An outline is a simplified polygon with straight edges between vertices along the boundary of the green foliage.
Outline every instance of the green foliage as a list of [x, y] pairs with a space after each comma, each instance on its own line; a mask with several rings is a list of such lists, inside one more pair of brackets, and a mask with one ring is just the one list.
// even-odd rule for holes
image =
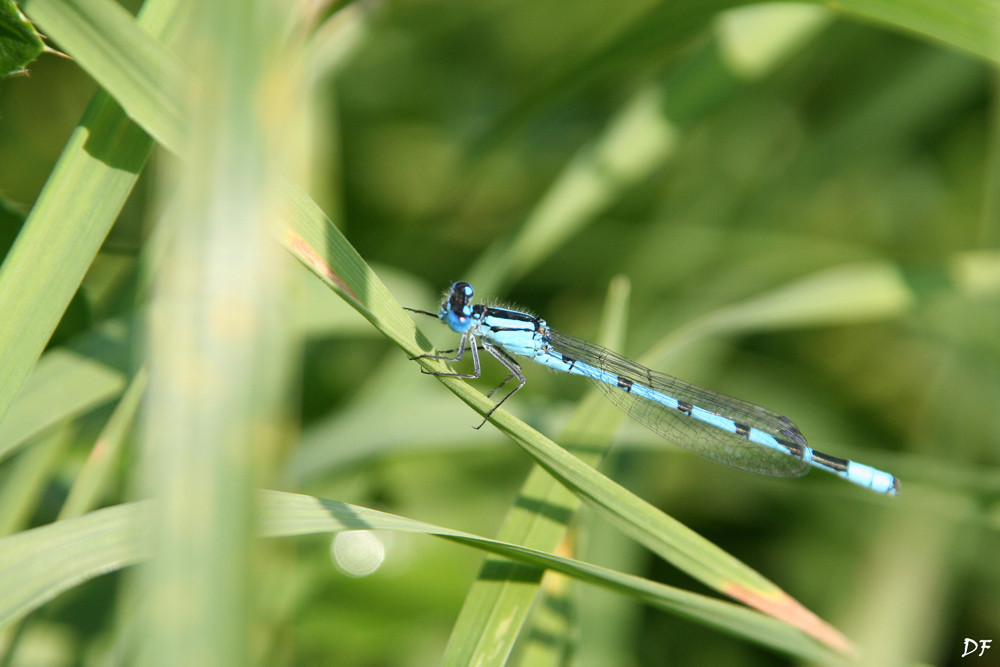
[[13, 73], [22, 72], [28, 64], [40, 55], [44, 49], [44, 44], [40, 36], [33, 26], [20, 11], [13, 0], [0, 0], [0, 76], [8, 76]]
[[[0, 186], [5, 254], [0, 276], [0, 653], [7, 664], [395, 664], [745, 664], [769, 660], [946, 663], [962, 653], [962, 639], [999, 637], [996, 504], [1000, 493], [1000, 116], [996, 100], [1000, 10], [988, 0], [752, 4], [718, 1], [399, 3], [212, 3], [201, 10], [174, 0], [148, 0], [136, 18], [110, 0], [30, 0], [24, 12], [73, 62], [48, 58], [0, 84]], [[818, 449], [888, 469], [903, 481], [899, 498], [881, 498], [817, 472], [800, 481], [760, 478], [697, 459], [633, 425], [581, 381], [527, 367], [528, 386], [477, 432], [501, 370], [487, 366], [482, 382], [428, 378], [408, 358], [456, 341], [431, 317], [412, 321], [399, 304], [436, 311], [439, 291], [456, 279], [532, 309], [562, 331], [598, 340], [668, 373], [790, 414]]]

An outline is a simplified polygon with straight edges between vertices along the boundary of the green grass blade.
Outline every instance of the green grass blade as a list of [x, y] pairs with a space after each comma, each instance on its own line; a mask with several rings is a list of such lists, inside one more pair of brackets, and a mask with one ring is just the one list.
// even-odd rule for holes
[[0, 460], [7, 457], [30, 438], [55, 425], [107, 402], [122, 392], [126, 383], [126, 370], [130, 361], [129, 332], [121, 321], [112, 320], [80, 335], [66, 345], [53, 349], [42, 356], [4, 420], [0, 424]]
[[[808, 660], [832, 660], [836, 657], [790, 626], [734, 604], [710, 598], [578, 561], [515, 545], [348, 504], [289, 493], [269, 491], [261, 492], [262, 534], [273, 537], [356, 530], [391, 530], [433, 535], [492, 553], [535, 567], [553, 569], [586, 582], [620, 592], [665, 611], [679, 615], [760, 644]], [[0, 540], [0, 579], [10, 583], [0, 601], [0, 623], [7, 623], [70, 588], [98, 575], [147, 559], [138, 527], [150, 521], [152, 508], [148, 503], [134, 503], [107, 508]]]
[[[98, 82], [115, 96], [134, 118], [164, 145], [175, 150], [183, 130], [178, 102], [183, 96], [183, 74], [168, 51], [153, 40], [112, 1], [36, 0], [30, 7], [31, 16], [81, 64]], [[282, 185], [285, 203], [283, 243], [329, 286], [350, 300], [369, 320], [390, 323], [397, 334], [403, 335], [409, 321], [398, 309], [388, 308], [394, 301], [372, 272], [349, 246], [322, 211], [296, 183], [286, 179]], [[140, 64], [130, 64], [131, 54], [119, 50], [121, 44], [134, 45]], [[157, 104], [148, 104], [146, 90], [158, 87]], [[336, 62], [344, 62], [342, 55]]]
[[[488, 664], [506, 660], [527, 620], [541, 583], [541, 570], [532, 576], [522, 567], [500, 559], [487, 558], [465, 600], [452, 632], [442, 662], [447, 665]], [[534, 466], [495, 537], [499, 540], [553, 553], [566, 535], [569, 523], [582, 502], [541, 467]], [[596, 467], [604, 457], [618, 422], [605, 422], [605, 428], [594, 428], [595, 415], [599, 415], [607, 402], [594, 390], [579, 406], [565, 428], [563, 440], [574, 443], [574, 450], [582, 461]], [[625, 279], [616, 279], [611, 287], [603, 320], [607, 334], [600, 337], [601, 342], [614, 347], [623, 340], [629, 288]]]
[[0, 378], [0, 418], [6, 414], [71, 300], [118, 214], [151, 150], [152, 143], [105, 94], [99, 92], [71, 138], [10, 252], [0, 268], [0, 343], [4, 372]]
[[130, 430], [137, 413], [146, 388], [148, 375], [145, 368], [141, 368], [130, 380], [126, 389], [101, 433], [99, 435], [86, 461], [74, 480], [66, 499], [58, 515], [59, 520], [79, 516], [96, 507], [101, 497], [106, 491], [113, 474], [120, 463], [121, 451], [124, 441]]
[[14, 459], [6, 470], [0, 488], [0, 535], [8, 535], [25, 527], [40, 503], [50, 479], [59, 465], [76, 432], [72, 426], [65, 426], [39, 436], [33, 446]]
[[299, 79], [286, 76], [280, 56], [277, 6], [267, 1], [224, 0], [204, 5], [182, 45], [192, 75], [184, 91], [191, 120], [180, 151], [186, 158], [182, 172], [164, 180], [164, 191], [176, 191], [177, 202], [164, 217], [166, 250], [157, 271], [148, 320], [149, 388], [143, 415], [143, 455], [133, 477], [136, 496], [156, 498], [155, 516], [143, 534], [153, 546], [153, 556], [130, 581], [142, 599], [138, 662], [144, 665], [243, 665], [251, 662], [251, 625], [257, 621], [253, 584], [258, 555], [253, 548], [257, 516], [252, 490], [267, 477], [284, 423], [289, 351], [286, 319], [283, 315], [285, 252], [272, 240], [282, 178], [269, 149], [282, 143], [286, 121], [294, 122]]
[[877, 21], [886, 25], [922, 36], [980, 56], [995, 63], [1000, 63], [1000, 6], [990, 0], [956, 0], [948, 2], [940, 2], [936, 0], [845, 0], [836, 4], [836, 9], [844, 14]]
[[[106, 93], [98, 92], [69, 140], [15, 242], [0, 268], [0, 341], [5, 371], [0, 379], [0, 420], [6, 415], [118, 215], [152, 149], [152, 141]], [[100, 40], [107, 22], [93, 23], [91, 14], [74, 14], [72, 5], [43, 0], [30, 6], [31, 18], [41, 21], [49, 35], [65, 46], [84, 51]], [[175, 27], [176, 0], [164, 0], [140, 15], [140, 21], [155, 35], [164, 36]], [[118, 27], [124, 21], [132, 38], [128, 43], [153, 43], [148, 34], [132, 27], [136, 22], [112, 2], [103, 17]], [[99, 62], [102, 74], [121, 79], [120, 72], [135, 60], [130, 53], [116, 53]], [[161, 91], [159, 79], [148, 77], [166, 72], [161, 66], [131, 78], [150, 83]], [[152, 108], [165, 101], [156, 96], [133, 114]]]
[[0, 569], [4, 579], [3, 594], [0, 598], [0, 623], [6, 624], [18, 619], [63, 592], [94, 577], [135, 563], [148, 557], [148, 549], [144, 548], [140, 527], [150, 519], [150, 506], [142, 504], [127, 504], [96, 511], [80, 517], [43, 526], [0, 539]]
[[911, 311], [924, 299], [935, 295], [933, 285], [948, 284], [965, 298], [985, 298], [1000, 295], [1000, 252], [987, 250], [954, 254], [944, 264], [920, 267], [921, 280], [911, 279], [906, 265], [881, 260], [850, 263], [828, 268], [771, 289], [752, 298], [714, 311], [676, 331], [656, 345], [656, 349], [645, 356], [644, 361], [655, 367], [697, 342], [716, 335], [844, 325], [897, 318]]
[[[112, 0], [33, 0], [26, 8], [30, 16], [42, 29], [51, 38], [112, 95], [128, 116], [134, 119], [161, 145], [176, 150], [185, 124], [180, 102], [183, 98], [183, 75], [180, 65], [156, 40], [164, 40], [181, 25], [177, 12], [178, 3], [173, 0], [153, 2], [135, 19], [120, 5]], [[125, 156], [109, 155], [112, 164]]]

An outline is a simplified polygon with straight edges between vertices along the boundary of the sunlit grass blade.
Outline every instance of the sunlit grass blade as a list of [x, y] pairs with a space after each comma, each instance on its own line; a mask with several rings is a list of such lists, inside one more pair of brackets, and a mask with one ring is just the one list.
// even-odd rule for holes
[[[45, 346], [128, 197], [152, 149], [152, 140], [123, 112], [121, 103], [99, 90], [67, 144], [0, 270], [0, 347], [5, 371], [0, 379], [0, 419], [5, 415]], [[107, 20], [127, 23], [132, 39], [123, 43], [155, 43], [121, 7], [112, 2], [103, 7], [103, 20], [95, 24], [88, 13], [76, 14], [72, 5], [43, 0], [30, 6], [32, 20], [44, 19], [47, 35], [68, 47], [77, 43], [83, 52], [96, 44], [108, 45], [99, 38]], [[106, 77], [147, 82], [135, 99], [128, 99], [146, 110], [165, 102], [159, 77], [165, 70], [160, 66], [130, 78], [121, 71], [137, 61], [131, 53], [110, 53], [100, 67]], [[139, 19], [154, 36], [166, 37], [176, 26], [176, 0], [160, 0], [154, 10], [141, 13]]]
[[7, 624], [20, 618], [61, 593], [94, 577], [135, 563], [149, 556], [138, 529], [150, 517], [149, 506], [141, 504], [126, 504], [92, 512], [80, 517], [43, 526], [0, 539], [0, 568], [5, 582], [0, 600], [0, 623]]
[[[556, 570], [572, 577], [628, 595], [650, 605], [802, 659], [831, 660], [835, 656], [792, 627], [736, 605], [567, 558], [365, 508], [308, 496], [269, 491], [260, 494], [264, 536], [275, 537], [355, 530], [392, 530], [433, 535], [480, 549], [532, 566]], [[11, 584], [0, 603], [0, 623], [8, 623], [60, 593], [88, 579], [144, 560], [148, 555], [136, 527], [150, 519], [151, 506], [146, 502], [116, 506], [36, 529], [0, 540], [0, 577]]]
[[[383, 518], [387, 520], [386, 528], [430, 533], [534, 566], [555, 570], [590, 583], [605, 585], [624, 593], [633, 585], [647, 592], [657, 590], [664, 594], [670, 591], [671, 601], [642, 593], [637, 596], [645, 602], [701, 621], [728, 632], [736, 631], [746, 638], [754, 637], [766, 643], [790, 640], [804, 650], [807, 646], [815, 658], [821, 655], [832, 657], [830, 653], [789, 626], [735, 605], [644, 580], [640, 578], [517, 545], [471, 535], [461, 531], [438, 527], [332, 501], [320, 501], [311, 497], [275, 492], [263, 492], [264, 508], [264, 534], [274, 535], [276, 525], [282, 535], [312, 532], [321, 524], [327, 524], [327, 530], [346, 529], [378, 529]], [[750, 631], [747, 622], [762, 624]], [[379, 523], [371, 525], [376, 517]]]
[[128, 582], [138, 594], [141, 629], [136, 661], [144, 666], [248, 664], [251, 660], [251, 626], [255, 619], [254, 573], [259, 564], [254, 538], [257, 521], [253, 490], [270, 475], [287, 412], [289, 341], [284, 292], [287, 257], [273, 239], [280, 204], [282, 173], [270, 147], [281, 145], [288, 128], [298, 126], [298, 110], [306, 106], [295, 64], [282, 68], [278, 7], [267, 0], [222, 0], [204, 5], [181, 43], [186, 67], [191, 73], [183, 91], [189, 127], [182, 140], [183, 169], [164, 175], [161, 188], [178, 198], [160, 223], [170, 232], [159, 239], [167, 245], [157, 269], [147, 323], [149, 386], [143, 412], [142, 455], [132, 472], [133, 495], [156, 498], [153, 518], [142, 533], [152, 546], [152, 557]]
[[[173, 0], [153, 2], [135, 19], [120, 5], [110, 0], [38, 0], [25, 7], [31, 18], [77, 62], [110, 93], [127, 114], [161, 145], [176, 150], [184, 123], [180, 104], [183, 97], [183, 75], [179, 65], [158, 40], [166, 41], [183, 23], [176, 11], [179, 4]], [[133, 142], [122, 142], [119, 150], [128, 149]], [[121, 158], [115, 154], [113, 163]], [[143, 160], [135, 168], [141, 168]]]
[[0, 378], [0, 417], [6, 414], [71, 300], [124, 203], [152, 147], [152, 143], [106, 94], [99, 93], [68, 143], [11, 250], [0, 268], [0, 341], [4, 372]]

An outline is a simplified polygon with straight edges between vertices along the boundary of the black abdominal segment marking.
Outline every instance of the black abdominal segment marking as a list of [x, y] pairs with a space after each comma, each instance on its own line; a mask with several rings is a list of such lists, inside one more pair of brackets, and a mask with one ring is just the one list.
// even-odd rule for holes
[[[849, 461], [820, 452], [813, 451], [813, 459], [818, 462], [832, 469], [840, 471], [846, 471], [848, 468]], [[781, 442], [785, 445], [788, 446], [788, 443]]]

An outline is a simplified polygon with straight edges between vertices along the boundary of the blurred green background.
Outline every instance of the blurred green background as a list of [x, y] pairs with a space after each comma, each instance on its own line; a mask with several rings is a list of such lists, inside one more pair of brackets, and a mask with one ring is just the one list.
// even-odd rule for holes
[[[435, 311], [441, 291], [457, 279], [472, 280], [478, 295], [524, 306], [566, 333], [596, 339], [611, 279], [626, 276], [631, 293], [624, 354], [636, 359], [656, 347], [654, 368], [791, 415], [815, 448], [891, 471], [903, 482], [900, 498], [886, 500], [819, 473], [794, 481], [757, 477], [698, 459], [630, 423], [622, 428], [604, 472], [754, 568], [857, 642], [870, 664], [960, 664], [965, 637], [1000, 639], [1000, 505], [1000, 155], [996, 63], [930, 39], [810, 5], [761, 6], [714, 14], [708, 9], [673, 16], [653, 2], [557, 2], [417, 2], [362, 5], [359, 34], [336, 77], [321, 86], [315, 151], [307, 188], [403, 305]], [[276, 487], [363, 505], [487, 536], [494, 534], [532, 462], [491, 426], [475, 431], [479, 419], [296, 263], [288, 298], [296, 345], [296, 415]], [[351, 576], [331, 567], [329, 536], [281, 540], [269, 557], [255, 639], [262, 664], [421, 665], [437, 663], [483, 555], [426, 537], [386, 534], [384, 564], [370, 576]], [[0, 196], [4, 198], [3, 235], [10, 243], [96, 87], [72, 61], [46, 54], [23, 75], [0, 82]], [[786, 659], [717, 632], [590, 588], [576, 585], [569, 613], [575, 622], [574, 665], [785, 664]], [[6, 665], [108, 664], [124, 653], [118, 573], [85, 583], [37, 611], [2, 637]], [[106, 400], [70, 415], [0, 463], [3, 534], [52, 521], [114, 403]], [[49, 346], [49, 353], [143, 302], [141, 257], [157, 218], [159, 153], [136, 188]], [[703, 588], [582, 512], [579, 557], [698, 591]], [[529, 366], [527, 386], [506, 407], [552, 438], [589, 384]], [[102, 505], [122, 499], [132, 455], [127, 440], [121, 468], [103, 493]], [[415, 321], [441, 348], [454, 346], [453, 336], [430, 318]], [[503, 376], [490, 362], [477, 387], [488, 392]]]

